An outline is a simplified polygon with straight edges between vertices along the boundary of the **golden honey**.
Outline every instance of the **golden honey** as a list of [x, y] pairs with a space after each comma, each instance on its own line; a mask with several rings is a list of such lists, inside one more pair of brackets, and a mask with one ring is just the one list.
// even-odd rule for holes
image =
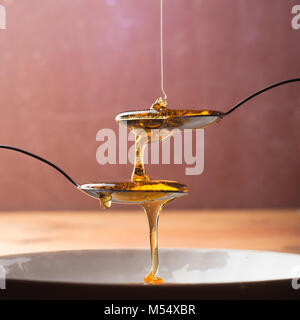
[[126, 112], [118, 115], [116, 119], [120, 124], [125, 125], [135, 133], [135, 162], [131, 180], [126, 182], [104, 183], [85, 185], [86, 189], [94, 191], [98, 195], [101, 207], [107, 209], [110, 207], [112, 202], [116, 202], [130, 204], [140, 204], [143, 208], [147, 216], [149, 225], [149, 233], [151, 252], [151, 271], [144, 277], [144, 282], [150, 284], [156, 284], [163, 283], [163, 280], [157, 276], [159, 264], [158, 249], [158, 222], [160, 213], [162, 209], [167, 203], [188, 192], [188, 188], [184, 185], [173, 181], [155, 180], [151, 180], [145, 171], [143, 157], [145, 148], [148, 143], [161, 140], [172, 134], [172, 129], [197, 128], [201, 128], [213, 123], [221, 120], [223, 113], [209, 110], [172, 110], [166, 108], [166, 102], [160, 98], [153, 104], [149, 110]]
[[131, 129], [142, 129], [146, 131], [148, 135], [151, 130], [157, 130], [166, 129], [170, 130], [175, 129], [183, 129], [187, 128], [197, 129], [206, 127], [211, 124], [219, 121], [224, 117], [224, 113], [217, 111], [202, 109], [203, 110], [181, 109], [168, 109], [162, 99], [160, 98], [147, 110], [123, 112], [116, 117], [116, 120], [119, 124], [124, 125]]

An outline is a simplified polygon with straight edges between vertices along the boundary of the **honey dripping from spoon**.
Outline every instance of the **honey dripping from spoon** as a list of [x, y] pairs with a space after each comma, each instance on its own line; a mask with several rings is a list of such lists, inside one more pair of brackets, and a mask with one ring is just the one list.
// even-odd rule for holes
[[163, 279], [157, 276], [159, 264], [158, 247], [158, 225], [159, 215], [163, 207], [169, 202], [175, 199], [175, 197], [165, 200], [145, 202], [142, 206], [143, 207], [148, 219], [149, 227], [150, 244], [151, 250], [151, 269], [149, 273], [144, 278], [144, 282], [147, 284], [159, 284], [163, 283]]
[[111, 193], [107, 192], [103, 192], [99, 194], [99, 199], [100, 207], [104, 209], [109, 209], [111, 207], [112, 199]]

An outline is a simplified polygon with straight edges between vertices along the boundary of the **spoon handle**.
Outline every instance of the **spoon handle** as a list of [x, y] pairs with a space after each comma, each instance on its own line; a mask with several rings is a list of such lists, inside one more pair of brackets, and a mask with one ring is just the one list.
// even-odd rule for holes
[[59, 172], [66, 178], [75, 186], [78, 187], [79, 185], [69, 176], [61, 169], [54, 164], [47, 160], [39, 156], [24, 150], [10, 146], [2, 145], [0, 145], [0, 148], [6, 149], [22, 153], [32, 157], [38, 160], [47, 164], [55, 169]]
[[296, 78], [287, 80], [277, 83], [276, 83], [261, 90], [255, 93], [243, 100], [228, 111], [229, 112], [224, 113], [224, 117], [225, 116], [229, 114], [251, 99], [266, 91], [282, 85], [287, 84], [293, 82], [300, 81], [300, 78]]

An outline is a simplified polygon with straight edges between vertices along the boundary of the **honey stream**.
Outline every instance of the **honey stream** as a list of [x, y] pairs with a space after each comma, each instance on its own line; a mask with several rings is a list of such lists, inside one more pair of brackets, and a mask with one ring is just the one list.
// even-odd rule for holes
[[[158, 247], [158, 225], [159, 215], [162, 209], [166, 204], [187, 192], [187, 187], [176, 182], [171, 182], [159, 180], [151, 180], [145, 171], [143, 158], [146, 145], [151, 142], [159, 141], [171, 134], [169, 131], [162, 132], [160, 124], [162, 120], [152, 117], [153, 122], [143, 118], [143, 115], [140, 119], [135, 116], [134, 127], [130, 121], [122, 124], [126, 125], [135, 133], [135, 163], [130, 182], [117, 183], [104, 185], [102, 183], [101, 188], [106, 188], [107, 191], [99, 193], [99, 199], [101, 208], [108, 209], [111, 205], [113, 199], [127, 203], [134, 203], [139, 202], [146, 213], [149, 225], [149, 232], [151, 252], [151, 269], [144, 279], [144, 283], [153, 284], [163, 283], [163, 280], [157, 276], [159, 264]], [[166, 103], [160, 98], [152, 105], [151, 110], [162, 111], [166, 109]]]
[[[175, 199], [175, 197], [165, 200], [151, 201], [147, 201], [142, 204], [142, 206], [147, 216], [149, 225], [149, 230], [151, 253], [151, 269], [148, 275], [144, 277], [144, 282], [150, 284], [163, 283], [163, 279], [157, 276], [159, 264], [158, 247], [158, 225], [159, 215], [164, 205], [171, 201]], [[134, 129], [133, 131], [136, 137], [135, 147], [136, 151], [135, 164], [134, 169], [132, 175], [132, 181], [148, 181], [150, 180], [149, 176], [145, 173], [143, 157], [146, 146], [148, 142], [151, 142], [151, 131], [147, 130], [139, 129]], [[165, 104], [161, 100], [161, 106], [157, 105], [157, 107], [165, 108]], [[141, 119], [140, 121], [140, 125], [143, 126]]]

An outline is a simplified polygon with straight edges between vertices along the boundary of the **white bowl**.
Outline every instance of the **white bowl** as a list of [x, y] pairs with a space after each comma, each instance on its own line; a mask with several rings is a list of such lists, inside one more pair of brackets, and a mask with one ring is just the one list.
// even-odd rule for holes
[[80, 299], [89, 298], [145, 299], [174, 298], [210, 299], [259, 298], [300, 298], [300, 292], [297, 288], [297, 279], [300, 275], [300, 255], [294, 254], [258, 251], [214, 249], [160, 249], [160, 264], [159, 275], [166, 281], [161, 285], [144, 285], [143, 278], [150, 269], [150, 251], [146, 249], [113, 249], [109, 250], [90, 250], [35, 253], [0, 257], [0, 272], [5, 273], [6, 283], [6, 290], [1, 290], [0, 298], [76, 298]]

